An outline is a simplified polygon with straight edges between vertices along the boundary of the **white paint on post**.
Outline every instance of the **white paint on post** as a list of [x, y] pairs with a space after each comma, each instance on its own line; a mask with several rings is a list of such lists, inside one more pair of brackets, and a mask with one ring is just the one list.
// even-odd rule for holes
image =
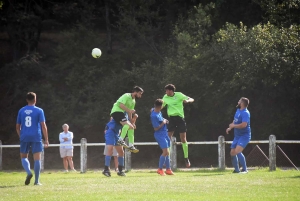
[[170, 157], [171, 169], [175, 171], [177, 168], [177, 150], [176, 141], [176, 137], [171, 137], [170, 150]]
[[0, 170], [2, 170], [2, 142], [0, 139]]
[[[131, 164], [131, 152], [127, 149], [124, 150], [125, 154], [125, 162], [124, 166], [125, 164], [125, 169], [126, 171], [130, 171], [132, 169]], [[129, 140], [128, 142], [128, 138], [126, 138], [125, 141], [128, 146]]]
[[45, 171], [44, 170], [44, 149], [41, 153], [41, 172]]
[[269, 170], [271, 171], [275, 171], [276, 169], [276, 136], [274, 135], [270, 135], [269, 138]]
[[220, 170], [225, 170], [225, 140], [224, 136], [219, 136], [218, 139], [218, 166]]
[[80, 167], [81, 173], [85, 173], [87, 170], [87, 140], [84, 138], [82, 138], [81, 141], [80, 157], [80, 165], [81, 165]]

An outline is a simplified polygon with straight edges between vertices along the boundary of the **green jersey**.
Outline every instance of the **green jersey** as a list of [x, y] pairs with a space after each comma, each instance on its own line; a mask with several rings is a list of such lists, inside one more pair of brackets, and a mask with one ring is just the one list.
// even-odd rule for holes
[[172, 96], [168, 96], [165, 94], [163, 98], [164, 104], [163, 102], [163, 106], [167, 105], [167, 110], [168, 116], [179, 116], [183, 118], [184, 118], [183, 103], [183, 101], [188, 99], [189, 97], [180, 92], [174, 92], [174, 95]]
[[115, 112], [124, 112], [124, 110], [120, 108], [120, 103], [122, 103], [129, 109], [133, 110], [135, 106], [135, 99], [132, 98], [131, 93], [126, 93], [122, 95], [114, 104], [110, 114], [111, 114]]

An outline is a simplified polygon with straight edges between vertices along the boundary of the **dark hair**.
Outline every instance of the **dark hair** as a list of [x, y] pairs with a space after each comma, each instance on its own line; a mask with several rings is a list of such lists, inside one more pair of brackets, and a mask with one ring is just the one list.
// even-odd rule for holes
[[240, 101], [244, 103], [245, 107], [249, 107], [248, 106], [250, 102], [248, 98], [243, 97], [242, 96], [240, 100], [242, 100]]
[[26, 100], [31, 101], [32, 101], [36, 98], [36, 94], [33, 92], [28, 92], [26, 96]]
[[144, 92], [144, 91], [141, 87], [137, 86], [135, 86], [132, 90], [132, 92]]
[[168, 84], [165, 86], [165, 90], [172, 90], [174, 92], [176, 88], [173, 84]]
[[164, 101], [161, 99], [156, 99], [154, 105], [155, 107], [159, 107], [162, 106]]

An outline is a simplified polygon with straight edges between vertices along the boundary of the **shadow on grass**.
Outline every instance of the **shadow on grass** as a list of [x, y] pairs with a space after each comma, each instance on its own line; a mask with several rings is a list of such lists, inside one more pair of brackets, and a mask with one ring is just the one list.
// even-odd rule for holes
[[300, 179], [300, 175], [295, 176], [289, 178]]
[[16, 186], [0, 186], [0, 190], [2, 188], [9, 188], [18, 187]]
[[214, 174], [216, 173], [211, 173], [213, 174], [204, 174], [192, 175], [195, 176], [205, 177], [208, 176], [216, 176], [225, 175], [221, 173]]

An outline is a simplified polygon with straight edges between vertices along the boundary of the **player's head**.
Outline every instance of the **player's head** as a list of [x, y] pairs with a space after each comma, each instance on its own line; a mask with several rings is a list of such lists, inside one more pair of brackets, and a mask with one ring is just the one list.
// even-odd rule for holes
[[155, 109], [157, 109], [161, 110], [163, 105], [163, 100], [161, 99], [156, 99], [154, 105]]
[[238, 100], [238, 104], [237, 107], [240, 108], [247, 108], [250, 102], [248, 98], [242, 97], [241, 97], [239, 101]]
[[167, 84], [165, 87], [165, 91], [168, 96], [173, 96], [174, 93], [176, 89], [175, 85], [171, 84]]
[[141, 98], [144, 91], [141, 87], [137, 86], [135, 86], [132, 90], [132, 95], [135, 96], [133, 97], [137, 99]]
[[62, 127], [65, 132], [68, 132], [69, 128], [69, 125], [67, 124], [63, 124]]
[[35, 104], [36, 102], [36, 94], [33, 92], [28, 92], [26, 96], [26, 101], [27, 99], [28, 104]]

